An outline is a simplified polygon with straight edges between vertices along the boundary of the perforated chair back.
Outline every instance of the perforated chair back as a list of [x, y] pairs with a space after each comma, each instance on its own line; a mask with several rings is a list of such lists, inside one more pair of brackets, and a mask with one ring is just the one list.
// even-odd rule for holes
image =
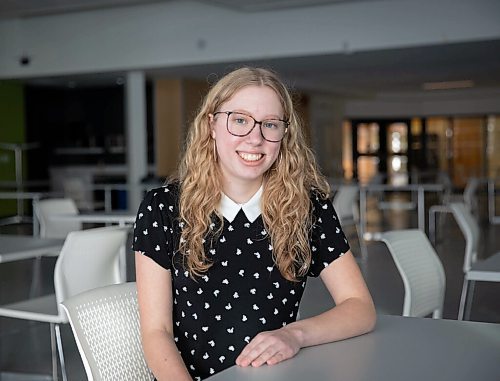
[[333, 200], [333, 204], [336, 212], [341, 222], [346, 223], [352, 223], [357, 220], [358, 214], [357, 201], [359, 193], [358, 187], [355, 185], [341, 185], [335, 194]]
[[46, 199], [38, 201], [34, 205], [35, 214], [40, 224], [40, 236], [46, 238], [66, 238], [67, 234], [72, 231], [82, 230], [82, 224], [77, 221], [64, 220], [51, 218], [51, 216], [59, 214], [75, 215], [80, 214], [75, 203], [71, 198], [55, 198], [53, 199]]
[[480, 234], [480, 228], [477, 221], [465, 203], [451, 203], [450, 208], [457, 223], [465, 238], [466, 244], [464, 261], [463, 266], [463, 271], [466, 272], [470, 271], [472, 264], [476, 261], [479, 248]]
[[445, 289], [445, 274], [442, 264], [440, 260], [425, 234], [421, 230], [415, 229], [410, 230], [398, 230], [387, 232], [381, 234], [381, 239], [387, 246], [391, 254], [403, 281], [405, 291], [403, 311], [403, 316], [418, 317], [424, 317], [432, 313], [434, 318], [441, 318], [443, 308]]
[[147, 366], [142, 348], [140, 335], [136, 283], [123, 283], [116, 285], [108, 286], [85, 292], [64, 301], [63, 306], [67, 312], [75, 339], [89, 380], [96, 381], [112, 380], [129, 381], [150, 381], [154, 378]]

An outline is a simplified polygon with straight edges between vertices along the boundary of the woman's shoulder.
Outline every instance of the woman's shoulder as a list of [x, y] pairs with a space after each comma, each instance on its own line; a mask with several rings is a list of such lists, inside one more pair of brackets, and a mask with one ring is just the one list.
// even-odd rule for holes
[[309, 196], [312, 203], [315, 204], [319, 203], [323, 203], [330, 199], [329, 195], [314, 187], [312, 187], [309, 192]]
[[179, 199], [180, 184], [177, 180], [174, 180], [165, 182], [162, 186], [150, 189], [146, 194], [143, 200], [147, 200], [152, 203], [155, 199], [158, 202], [174, 202]]

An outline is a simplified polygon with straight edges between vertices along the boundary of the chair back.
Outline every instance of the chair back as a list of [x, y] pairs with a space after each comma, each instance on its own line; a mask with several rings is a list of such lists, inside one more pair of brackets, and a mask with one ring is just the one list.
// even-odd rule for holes
[[119, 252], [126, 245], [127, 235], [127, 229], [112, 226], [108, 227], [75, 231], [68, 234], [54, 269], [54, 282], [56, 298], [58, 304], [72, 296], [91, 289], [112, 284], [120, 283]]
[[432, 313], [434, 318], [441, 318], [443, 308], [445, 289], [445, 274], [442, 264], [440, 260], [425, 234], [421, 230], [415, 229], [410, 230], [398, 230], [381, 233], [381, 239], [387, 246], [391, 254], [403, 281], [405, 291], [403, 311], [403, 316], [418, 317], [424, 317]]
[[477, 200], [477, 196], [476, 194], [479, 187], [479, 179], [475, 177], [470, 177], [468, 180], [464, 189], [463, 196], [464, 201], [468, 209], [474, 214], [478, 215], [479, 213]]
[[74, 215], [80, 214], [75, 203], [71, 198], [54, 198], [41, 200], [34, 204], [34, 212], [40, 224], [40, 236], [44, 238], [65, 238], [69, 232], [83, 229], [82, 228], [82, 224], [77, 221], [68, 221], [50, 218], [53, 215], [61, 214]]
[[78, 348], [89, 380], [93, 381], [110, 380], [135, 381], [150, 381], [154, 378], [146, 363], [141, 343], [136, 284], [132, 282], [103, 287], [85, 292], [64, 301], [63, 306], [67, 313]]
[[65, 197], [70, 198], [75, 202], [79, 210], [90, 211], [94, 210], [95, 206], [93, 190], [87, 178], [77, 175], [70, 176], [66, 175], [62, 180], [62, 186]]
[[472, 264], [476, 261], [479, 248], [480, 232], [479, 224], [468, 207], [463, 203], [451, 203], [450, 208], [457, 223], [465, 238], [466, 245], [463, 268], [464, 273], [470, 271]]
[[335, 194], [333, 200], [333, 205], [338, 216], [341, 222], [346, 223], [353, 223], [356, 221], [358, 214], [357, 201], [359, 193], [358, 187], [355, 185], [341, 185]]

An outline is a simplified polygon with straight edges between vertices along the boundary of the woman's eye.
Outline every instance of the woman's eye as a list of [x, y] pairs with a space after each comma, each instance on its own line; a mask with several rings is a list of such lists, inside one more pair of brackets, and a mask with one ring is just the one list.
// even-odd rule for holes
[[263, 124], [264, 127], [268, 129], [277, 129], [278, 127], [276, 123], [271, 121], [264, 121]]
[[246, 122], [247, 121], [243, 118], [237, 118], [233, 121], [235, 121], [235, 123], [240, 124], [245, 124]]

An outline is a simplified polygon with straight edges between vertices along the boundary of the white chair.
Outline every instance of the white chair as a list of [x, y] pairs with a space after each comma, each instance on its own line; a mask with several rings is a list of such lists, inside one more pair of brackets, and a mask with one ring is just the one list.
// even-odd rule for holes
[[415, 229], [409, 230], [398, 230], [381, 233], [379, 239], [386, 244], [400, 274], [402, 278], [405, 291], [403, 311], [402, 316], [419, 317], [424, 317], [432, 314], [432, 318], [441, 318], [443, 309], [445, 290], [445, 274], [442, 264], [440, 260], [425, 234], [421, 230]]
[[141, 343], [136, 284], [133, 282], [97, 288], [80, 294], [63, 301], [62, 305], [67, 313], [72, 329], [89, 381], [105, 381], [109, 380], [132, 381], [148, 381], [154, 378], [146, 363]]
[[44, 238], [65, 238], [69, 232], [74, 231], [81, 230], [82, 226], [81, 222], [68, 220], [69, 221], [51, 218], [51, 216], [59, 214], [78, 215], [79, 211], [74, 201], [69, 198], [52, 198], [50, 199], [44, 199], [39, 201], [34, 204], [34, 212], [40, 224], [40, 236]]
[[[478, 223], [470, 211], [464, 203], [451, 203], [450, 206], [455, 219], [465, 238], [465, 253], [463, 266], [464, 276], [464, 280], [460, 302], [458, 320], [469, 319], [472, 302], [475, 283], [477, 281], [500, 282], [500, 252], [493, 254], [484, 260], [478, 261], [477, 258], [479, 249], [480, 235], [480, 228]], [[468, 293], [471, 293], [468, 299]]]
[[480, 183], [479, 179], [474, 177], [470, 177], [467, 182], [462, 194], [452, 194], [447, 191], [444, 196], [442, 205], [434, 205], [429, 208], [429, 236], [432, 242], [436, 242], [436, 213], [451, 213], [450, 204], [454, 202], [463, 202], [471, 212], [474, 215], [479, 219], [479, 208], [477, 198], [477, 193]]
[[341, 185], [338, 189], [333, 198], [332, 202], [336, 212], [342, 224], [352, 224], [357, 222], [359, 211], [358, 213], [357, 199], [358, 201], [359, 191], [357, 185]]
[[83, 177], [78, 175], [79, 176], [65, 176], [62, 180], [62, 186], [65, 197], [74, 200], [79, 210], [88, 211], [92, 211], [98, 209], [104, 208], [105, 205], [104, 202], [95, 202], [94, 195], [92, 183], [87, 179]]
[[58, 351], [63, 380], [66, 380], [66, 374], [59, 325], [68, 322], [68, 318], [59, 303], [74, 295], [90, 289], [120, 282], [120, 276], [118, 256], [120, 248], [126, 244], [127, 230], [123, 228], [109, 227], [76, 231], [68, 234], [54, 269], [54, 279], [55, 293], [6, 305], [0, 306], [0, 316], [42, 322], [50, 323], [51, 335], [53, 377], [56, 381], [58, 371], [56, 347]]
[[356, 229], [356, 232], [363, 260], [367, 258], [367, 249], [363, 237], [360, 236], [358, 222], [359, 224], [359, 208], [358, 204], [359, 190], [358, 186], [354, 185], [341, 185], [335, 194], [332, 201], [333, 205], [343, 227], [350, 225], [354, 225]]
[[[79, 213], [75, 202], [69, 198], [51, 198], [35, 201], [33, 204], [34, 214], [40, 225], [40, 237], [45, 238], [52, 238], [65, 239], [70, 231], [82, 230], [82, 224], [77, 221], [70, 221], [60, 220], [52, 218], [53, 215], [61, 214], [70, 215], [78, 215]], [[41, 256], [36, 258], [33, 263], [33, 276], [30, 291], [30, 297], [36, 296], [41, 282]], [[51, 252], [43, 253], [43, 256], [55, 256], [59, 255], [59, 251]]]

